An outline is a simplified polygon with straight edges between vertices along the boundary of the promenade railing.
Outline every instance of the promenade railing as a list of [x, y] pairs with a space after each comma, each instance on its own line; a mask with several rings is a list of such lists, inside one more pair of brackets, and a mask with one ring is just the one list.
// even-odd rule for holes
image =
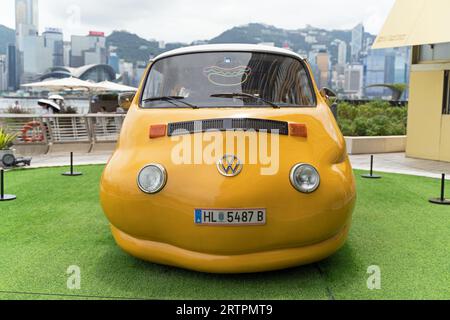
[[87, 152], [91, 151], [96, 144], [113, 144], [117, 142], [126, 114], [114, 114], [58, 115], [3, 114], [0, 114], [0, 127], [4, 128], [8, 133], [19, 134], [14, 145], [22, 149], [27, 147], [38, 146], [48, 146], [49, 148], [55, 145], [76, 144], [82, 144], [87, 146]]

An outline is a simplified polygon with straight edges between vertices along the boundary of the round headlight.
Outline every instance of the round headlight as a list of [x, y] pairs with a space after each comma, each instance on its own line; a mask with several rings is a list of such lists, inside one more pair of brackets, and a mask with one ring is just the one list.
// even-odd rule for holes
[[139, 187], [144, 193], [153, 194], [157, 193], [163, 189], [167, 181], [167, 174], [165, 169], [163, 166], [156, 164], [151, 164], [144, 167], [139, 173], [137, 181]]
[[320, 177], [318, 172], [313, 166], [306, 164], [299, 164], [294, 166], [290, 174], [290, 178], [291, 182], [295, 189], [303, 193], [311, 193], [317, 190], [320, 184]]

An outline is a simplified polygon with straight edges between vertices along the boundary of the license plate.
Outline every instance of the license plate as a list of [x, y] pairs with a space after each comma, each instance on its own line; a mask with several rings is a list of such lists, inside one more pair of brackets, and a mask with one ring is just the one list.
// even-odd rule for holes
[[195, 209], [195, 224], [200, 225], [234, 226], [245, 225], [245, 226], [266, 225], [266, 209]]

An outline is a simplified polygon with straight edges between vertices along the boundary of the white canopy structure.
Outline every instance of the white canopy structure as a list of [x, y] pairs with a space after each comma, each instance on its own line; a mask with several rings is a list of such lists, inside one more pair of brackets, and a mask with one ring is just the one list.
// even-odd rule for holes
[[450, 0], [397, 0], [390, 14], [374, 44], [373, 49], [377, 49], [397, 47], [444, 43], [450, 41], [450, 35], [449, 31], [450, 25], [450, 21], [448, 14], [450, 7]]
[[79, 90], [93, 92], [136, 92], [138, 88], [123, 85], [108, 81], [96, 83], [81, 80], [73, 77], [71, 78], [66, 78], [33, 83], [22, 85], [22, 87], [28, 88], [48, 90], [58, 91], [67, 90]]
[[60, 91], [65, 90], [83, 90], [90, 91], [103, 90], [103, 88], [97, 84], [91, 82], [85, 81], [75, 78], [64, 78], [62, 79], [52, 80], [34, 83], [26, 84], [22, 85], [22, 87], [28, 88], [48, 90]]
[[[92, 97], [97, 94], [113, 92], [113, 93], [130, 92], [136, 92], [137, 88], [127, 86], [118, 84], [112, 82], [106, 81], [99, 83], [95, 83], [87, 81], [79, 80], [81, 79], [70, 77], [72, 78], [66, 78], [54, 80], [45, 81], [41, 82], [22, 85], [22, 87], [27, 88], [39, 89], [44, 90], [55, 91], [74, 90], [86, 92], [89, 97], [90, 105], [89, 110], [91, 110], [92, 104]], [[52, 104], [48, 103], [48, 100], [44, 101], [41, 101], [40, 105], [48, 105], [54, 107]], [[59, 98], [54, 100], [60, 100]]]
[[97, 84], [100, 87], [102, 87], [106, 90], [104, 91], [119, 92], [136, 92], [138, 89], [134, 87], [123, 85], [108, 81], [104, 81]]

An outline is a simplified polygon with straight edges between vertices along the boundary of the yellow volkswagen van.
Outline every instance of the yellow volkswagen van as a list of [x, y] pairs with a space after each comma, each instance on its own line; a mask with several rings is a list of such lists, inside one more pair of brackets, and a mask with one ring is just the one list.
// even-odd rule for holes
[[327, 91], [317, 89], [306, 61], [291, 51], [265, 46], [232, 44], [188, 47], [165, 53], [151, 61], [136, 96], [122, 96], [122, 106], [129, 108], [116, 151], [105, 168], [101, 182], [101, 202], [117, 244], [132, 256], [155, 263], [211, 273], [249, 273], [276, 270], [313, 263], [328, 257], [342, 247], [348, 237], [356, 196], [355, 183], [344, 140], [327, 102]]

